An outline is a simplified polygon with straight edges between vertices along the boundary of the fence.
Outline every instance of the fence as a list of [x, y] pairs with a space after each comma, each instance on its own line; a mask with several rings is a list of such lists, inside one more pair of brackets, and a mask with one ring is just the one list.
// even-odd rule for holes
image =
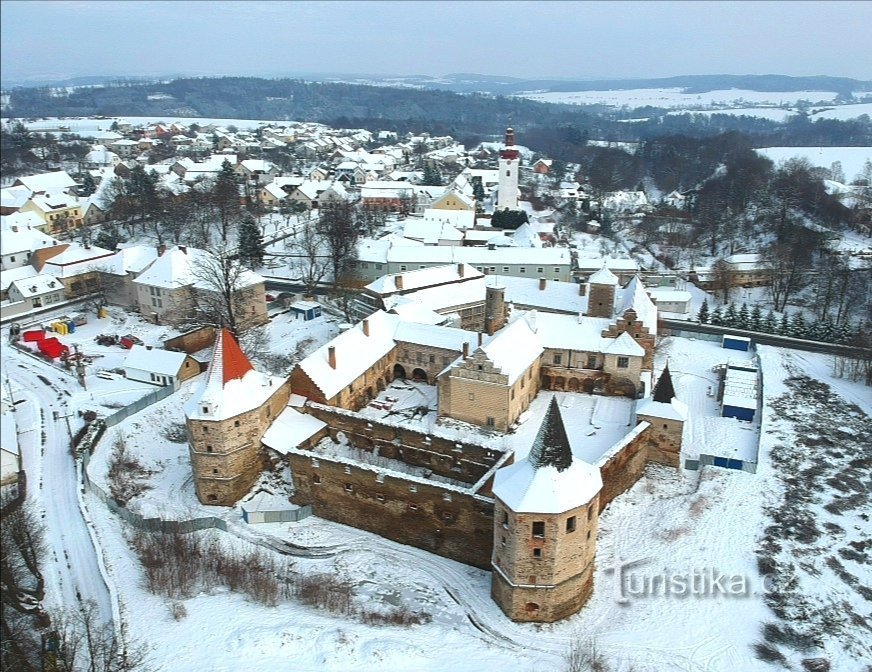
[[36, 353], [28, 347], [17, 341], [10, 342], [11, 346], [35, 359], [43, 364], [47, 364], [55, 369], [75, 378], [76, 376], [75, 372], [71, 369], [64, 366], [52, 359], [48, 359]]
[[104, 419], [106, 427], [112, 427], [116, 425], [134, 414], [139, 412], [149, 406], [169, 396], [175, 392], [174, 387], [170, 385], [158, 388], [157, 389], [109, 416]]

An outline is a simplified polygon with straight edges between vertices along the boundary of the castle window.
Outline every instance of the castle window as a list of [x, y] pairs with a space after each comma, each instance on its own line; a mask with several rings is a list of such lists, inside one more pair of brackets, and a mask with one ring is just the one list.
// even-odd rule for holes
[[542, 556], [542, 549], [540, 548], [537, 548], [533, 549], [533, 557], [536, 558], [541, 558]]
[[663, 425], [663, 429], [666, 430], [668, 427], [668, 425], [664, 423]]
[[506, 171], [506, 176], [509, 177], [511, 176], [511, 171], [509, 170]]
[[504, 529], [508, 529], [509, 523], [508, 511], [503, 511], [503, 515], [502, 524], [504, 528]]
[[212, 472], [214, 474], [218, 474], [218, 469], [213, 469]]
[[556, 365], [561, 365], [562, 363], [562, 354], [554, 354], [553, 357], [553, 363]]
[[504, 546], [506, 545], [506, 538], [507, 537], [503, 536], [501, 538], [501, 545]]
[[412, 483], [409, 487], [409, 491], [414, 493], [417, 492], [417, 485], [413, 484]]
[[589, 505], [587, 513], [587, 517], [588, 521], [590, 521], [592, 517], [592, 505]]
[[208, 434], [209, 432], [209, 427], [207, 426], [203, 426], [202, 430], [204, 434]]
[[544, 521], [534, 521], [532, 524], [532, 536], [536, 538], [544, 538], [545, 534], [545, 525]]
[[628, 368], [629, 364], [629, 358], [627, 357], [618, 357], [617, 360], [617, 367], [620, 368]]
[[384, 474], [382, 473], [377, 473], [376, 476], [376, 482], [379, 483], [384, 483]]
[[474, 401], [475, 397], [474, 393], [470, 392], [469, 394], [468, 392], [468, 398], [470, 401]]
[[240, 428], [240, 421], [238, 420], [237, 419], [234, 423], [234, 427], [238, 428], [239, 426]]
[[511, 399], [514, 400], [515, 398], [515, 392], [514, 387], [511, 391]]
[[434, 364], [435, 362], [435, 355], [431, 354], [429, 356], [429, 362], [430, 364]]
[[217, 495], [213, 494], [211, 494], [207, 496], [208, 501], [213, 502], [218, 500]]
[[486, 426], [489, 427], [494, 427], [495, 425], [495, 420], [493, 417], [489, 416], [486, 419]]
[[376, 499], [380, 502], [384, 502], [385, 500], [385, 496], [381, 494], [377, 494], [376, 497]]
[[353, 492], [353, 485], [350, 483], [346, 483], [344, 486], [345, 491], [348, 492]]
[[207, 445], [206, 447], [206, 451], [207, 453], [211, 453], [213, 452], [213, 448], [211, 445]]
[[351, 475], [351, 470], [350, 466], [345, 466], [344, 469], [344, 473], [347, 474]]
[[316, 485], [321, 484], [321, 476], [318, 474], [313, 474], [312, 477], [312, 483]]
[[566, 520], [566, 532], [569, 533], [576, 531], [576, 517], [572, 516]]
[[589, 541], [591, 534], [591, 533], [592, 532], [588, 531], [586, 537]]
[[409, 510], [413, 511], [417, 511], [418, 510], [418, 506], [415, 504], [410, 503], [409, 506]]
[[454, 517], [452, 513], [448, 512], [445, 512], [442, 514], [442, 518], [447, 521], [449, 521], [449, 522], [454, 520]]
[[313, 468], [319, 468], [320, 464], [318, 459], [316, 458], [312, 458], [311, 463]]
[[209, 407], [207, 406], [203, 406], [202, 409], [202, 413], [204, 414], [208, 414], [209, 412]]
[[[531, 614], [536, 614], [539, 610], [539, 604], [530, 602], [525, 605], [525, 611]], [[535, 580], [531, 583], [535, 584]]]

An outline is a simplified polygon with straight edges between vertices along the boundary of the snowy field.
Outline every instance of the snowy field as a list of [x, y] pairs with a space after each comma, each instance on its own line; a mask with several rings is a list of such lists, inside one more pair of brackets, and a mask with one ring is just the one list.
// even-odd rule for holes
[[103, 119], [87, 118], [64, 118], [52, 117], [24, 122], [28, 129], [35, 132], [52, 131], [57, 131], [59, 125], [68, 126], [72, 134], [85, 134], [97, 132], [108, 132], [115, 121], [121, 123], [128, 122], [134, 125], [141, 125], [155, 123], [163, 123], [167, 124], [178, 123], [188, 126], [195, 123], [201, 126], [213, 124], [226, 127], [232, 125], [241, 130], [250, 130], [255, 129], [262, 125], [286, 125], [294, 123], [290, 120], [261, 120], [218, 118], [182, 117], [165, 116], [161, 117], [133, 117], [108, 117]]
[[872, 147], [767, 147], [755, 149], [758, 153], [767, 157], [776, 163], [796, 157], [807, 158], [813, 166], [830, 168], [835, 161], [841, 162], [843, 171], [848, 181], [852, 181], [861, 171], [866, 161], [872, 160]]
[[773, 107], [739, 107], [741, 108], [718, 109], [687, 109], [673, 110], [668, 113], [669, 115], [698, 114], [709, 116], [715, 114], [722, 114], [734, 116], [747, 116], [760, 118], [778, 122], [782, 122], [791, 116], [798, 113], [795, 109], [788, 109]]
[[684, 93], [682, 88], [652, 88], [597, 91], [565, 92], [527, 92], [516, 95], [542, 102], [574, 104], [575, 105], [604, 105], [617, 108], [626, 107], [634, 108], [647, 106], [682, 109], [718, 106], [779, 105], [793, 105], [802, 99], [814, 102], [830, 102], [838, 95], [834, 92], [820, 91], [765, 92], [738, 89], [720, 90], [701, 93]]
[[812, 119], [822, 118], [827, 119], [845, 120], [855, 118], [865, 114], [872, 116], [872, 102], [852, 104], [838, 106], [812, 113]]

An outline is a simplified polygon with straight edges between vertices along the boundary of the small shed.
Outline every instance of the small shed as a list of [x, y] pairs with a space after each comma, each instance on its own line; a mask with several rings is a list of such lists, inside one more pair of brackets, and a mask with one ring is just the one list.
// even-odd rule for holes
[[301, 319], [307, 321], [314, 319], [321, 316], [321, 305], [317, 302], [301, 300], [294, 303], [289, 307], [296, 320], [297, 319]]
[[198, 362], [190, 356], [183, 352], [175, 352], [149, 346], [132, 345], [124, 363], [124, 369], [125, 375], [128, 379], [163, 386], [172, 385], [176, 390], [181, 382], [200, 373], [200, 367]]
[[751, 342], [751, 338], [724, 334], [722, 338], [722, 348], [747, 352], [750, 351]]
[[281, 496], [261, 490], [249, 500], [241, 504], [243, 521], [250, 524], [282, 522], [295, 522], [301, 519], [300, 507], [291, 503], [286, 496]]

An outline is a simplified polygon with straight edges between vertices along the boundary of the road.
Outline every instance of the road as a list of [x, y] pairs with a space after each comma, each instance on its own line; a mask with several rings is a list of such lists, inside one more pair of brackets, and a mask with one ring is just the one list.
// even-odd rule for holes
[[96, 553], [79, 506], [77, 495], [78, 481], [75, 462], [70, 451], [70, 437], [65, 416], [68, 412], [65, 400], [69, 398], [64, 389], [75, 385], [73, 379], [16, 355], [4, 348], [5, 370], [8, 374], [14, 398], [18, 403], [15, 410], [23, 465], [27, 475], [27, 496], [42, 514], [47, 550], [43, 563], [43, 572], [46, 584], [46, 605], [49, 609], [68, 608], [76, 610], [86, 601], [94, 601], [102, 622], [109, 623], [113, 620], [110, 596], [99, 569]]

